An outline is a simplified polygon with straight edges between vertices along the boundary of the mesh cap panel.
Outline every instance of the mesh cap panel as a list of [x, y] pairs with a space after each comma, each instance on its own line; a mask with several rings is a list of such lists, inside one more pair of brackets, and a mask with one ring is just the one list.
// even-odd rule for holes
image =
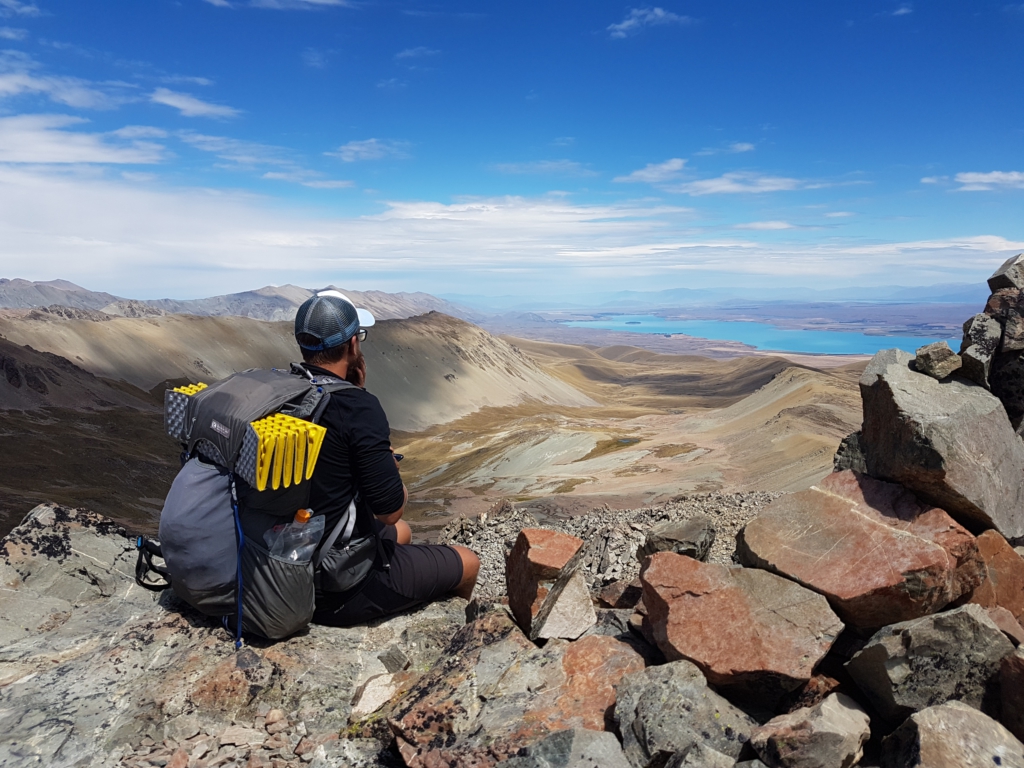
[[338, 296], [330, 295], [317, 295], [307, 300], [299, 307], [295, 320], [295, 335], [307, 334], [319, 340], [320, 344], [315, 346], [299, 345], [311, 351], [318, 351], [338, 346], [346, 342], [355, 334], [359, 327], [359, 317], [355, 306], [350, 302]]

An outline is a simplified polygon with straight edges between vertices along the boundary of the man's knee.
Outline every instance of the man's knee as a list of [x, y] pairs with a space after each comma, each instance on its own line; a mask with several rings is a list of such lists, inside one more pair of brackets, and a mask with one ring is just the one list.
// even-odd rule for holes
[[454, 545], [453, 548], [459, 556], [463, 567], [463, 576], [456, 590], [456, 594], [467, 599], [471, 596], [472, 591], [476, 583], [480, 567], [480, 562], [479, 558], [474, 551], [462, 546]]

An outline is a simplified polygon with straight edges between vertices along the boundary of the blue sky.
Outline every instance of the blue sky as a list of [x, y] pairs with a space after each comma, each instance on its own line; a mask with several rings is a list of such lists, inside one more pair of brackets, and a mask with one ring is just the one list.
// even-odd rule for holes
[[590, 291], [728, 286], [803, 288], [982, 281], [1008, 255], [1024, 250], [1024, 102], [1020, 75], [1024, 56], [1024, 4], [1003, 2], [755, 1], [538, 3], [305, 0], [0, 0], [0, 276], [73, 280], [89, 287], [137, 297], [190, 297], [284, 283], [455, 293], [583, 296]]

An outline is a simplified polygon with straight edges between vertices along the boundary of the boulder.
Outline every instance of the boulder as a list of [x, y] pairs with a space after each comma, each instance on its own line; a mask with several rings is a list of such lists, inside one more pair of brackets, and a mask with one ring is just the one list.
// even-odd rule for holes
[[610, 732], [598, 731], [576, 728], [552, 733], [536, 743], [524, 748], [521, 756], [514, 757], [501, 764], [506, 768], [594, 768], [598, 765], [602, 768], [631, 768], [616, 737]]
[[115, 522], [84, 510], [42, 504], [0, 543], [0, 663], [0, 765], [118, 765], [123, 757], [156, 765], [181, 759], [176, 749], [151, 746], [168, 738], [197, 762], [208, 751], [218, 752], [222, 738], [241, 763], [267, 745], [294, 746], [300, 733], [335, 735], [348, 726], [353, 694], [367, 678], [387, 672], [375, 653], [395, 643], [419, 669], [430, 666], [462, 625], [465, 600], [451, 599], [366, 627], [336, 628], [313, 626], [300, 635], [275, 643], [254, 642], [238, 651], [219, 621], [197, 614], [167, 592], [159, 594], [140, 589], [133, 578], [136, 553], [133, 538]]
[[990, 385], [992, 393], [1002, 402], [1012, 425], [1018, 434], [1021, 432], [1021, 426], [1024, 421], [1024, 360], [1020, 351], [1002, 352], [994, 360], [990, 376]]
[[1019, 289], [1024, 288], [1024, 254], [1019, 254], [1006, 260], [993, 274], [988, 280], [989, 290], [996, 291], [1002, 289]]
[[749, 716], [708, 687], [705, 677], [695, 665], [687, 661], [675, 661], [626, 676], [618, 685], [614, 716], [627, 758], [635, 768], [661, 767], [675, 755], [685, 756], [697, 746], [705, 747], [736, 760], [757, 723]]
[[967, 378], [984, 387], [989, 387], [989, 375], [992, 361], [1000, 345], [1002, 334], [1002, 327], [998, 321], [984, 313], [980, 313], [967, 320], [962, 328], [964, 333], [960, 351], [960, 356], [962, 361], [961, 374]]
[[850, 470], [865, 474], [867, 470], [861, 441], [862, 433], [858, 431], [849, 435], [842, 440], [833, 458], [833, 467], [835, 472]]
[[599, 731], [610, 728], [616, 686], [625, 675], [644, 669], [645, 661], [631, 645], [609, 636], [588, 635], [572, 643], [552, 639], [542, 648], [536, 647], [504, 612], [493, 611], [460, 629], [440, 659], [394, 706], [388, 721], [406, 765], [416, 768], [444, 765], [490, 766], [511, 757], [554, 732], [580, 728]]
[[559, 638], [575, 640], [596, 624], [597, 618], [588, 587], [582, 573], [578, 570], [571, 570], [559, 578], [546, 596], [537, 614], [531, 624], [530, 636], [531, 640]]
[[654, 525], [647, 535], [646, 541], [637, 552], [637, 557], [641, 561], [657, 552], [670, 552], [691, 557], [697, 560], [706, 561], [716, 536], [715, 528], [710, 518], [702, 515], [698, 515], [685, 520], [667, 521]]
[[833, 694], [815, 706], [777, 717], [754, 731], [751, 736], [751, 744], [763, 761], [773, 768], [848, 768], [858, 763], [863, 753], [863, 746], [870, 736], [870, 718], [854, 700], [842, 694]]
[[1017, 621], [1024, 621], [1024, 560], [997, 531], [989, 530], [978, 536], [977, 543], [982, 560], [984, 579], [971, 593], [970, 602], [989, 608], [1000, 607], [1005, 608]]
[[945, 341], [940, 341], [922, 347], [916, 350], [915, 364], [916, 370], [939, 380], [945, 379], [953, 373], [961, 368], [963, 363], [959, 355], [953, 352]]
[[1006, 609], [1000, 606], [985, 608], [989, 617], [993, 622], [1011, 641], [1015, 645], [1021, 645], [1024, 641], [1024, 626]]
[[871, 360], [860, 381], [864, 410], [862, 441], [869, 475], [902, 484], [922, 499], [945, 510], [961, 524], [982, 530], [995, 527], [1010, 541], [1024, 535], [1024, 442], [1016, 438], [1001, 402], [982, 387], [954, 378], [941, 382], [910, 370], [911, 356], [899, 350], [882, 350]]
[[700, 744], [696, 744], [684, 754], [679, 752], [666, 764], [665, 768], [734, 768], [736, 764], [733, 758], [704, 746]]
[[893, 625], [882, 629], [845, 665], [848, 672], [886, 722], [897, 725], [914, 712], [955, 699], [974, 708], [993, 713], [998, 711], [998, 677], [1002, 658], [1013, 652], [1013, 645], [991, 620], [982, 607], [971, 604], [943, 613]]
[[601, 603], [609, 608], [618, 609], [631, 609], [641, 604], [642, 594], [642, 586], [638, 578], [630, 581], [624, 580], [614, 581], [605, 586], [600, 593], [599, 599]]
[[930, 707], [912, 715], [894, 732], [883, 741], [882, 768], [993, 768], [997, 766], [1018, 768], [1024, 765], [1024, 745], [999, 723], [959, 701], [951, 701], [941, 705]]
[[737, 536], [737, 554], [743, 564], [776, 572], [826, 596], [845, 624], [860, 629], [872, 629], [933, 613], [980, 584], [981, 563], [974, 537], [942, 510], [923, 503], [903, 487], [849, 471], [832, 474], [811, 489], [777, 498]]
[[583, 544], [581, 539], [551, 530], [526, 528], [520, 532], [506, 562], [506, 582], [509, 606], [516, 620], [525, 633], [530, 634], [533, 620], [539, 611], [551, 585], [575, 559]]
[[1001, 722], [1019, 739], [1024, 740], [1024, 647], [1019, 647], [1014, 653], [1005, 657], [1002, 662], [1000, 672], [1001, 710]]
[[763, 570], [708, 564], [683, 556], [664, 552], [649, 557], [641, 573], [651, 635], [668, 660], [686, 659], [695, 662], [713, 686], [729, 688], [744, 696], [755, 696], [766, 704], [805, 684], [843, 627], [825, 598], [791, 581]]

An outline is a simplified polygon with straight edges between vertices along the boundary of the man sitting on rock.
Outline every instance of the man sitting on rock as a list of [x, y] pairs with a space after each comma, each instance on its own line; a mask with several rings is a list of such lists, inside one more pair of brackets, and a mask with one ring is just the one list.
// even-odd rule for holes
[[[372, 314], [356, 307], [338, 291], [323, 291], [302, 304], [295, 318], [295, 333], [307, 370], [314, 376], [328, 376], [349, 381], [356, 386], [333, 393], [319, 422], [327, 431], [312, 478], [309, 507], [326, 518], [325, 531], [332, 532], [354, 496], [358, 503], [352, 542], [376, 534], [379, 540], [371, 571], [359, 583], [339, 592], [326, 587], [332, 580], [327, 573], [319, 573], [314, 623], [348, 627], [393, 614], [454, 594], [469, 599], [476, 582], [480, 564], [475, 552], [462, 546], [412, 545], [409, 525], [401, 520], [408, 498], [390, 442], [390, 430], [387, 418], [377, 398], [365, 390], [366, 368], [360, 345], [374, 321]], [[321, 568], [329, 570], [333, 557], [327, 556]]]

